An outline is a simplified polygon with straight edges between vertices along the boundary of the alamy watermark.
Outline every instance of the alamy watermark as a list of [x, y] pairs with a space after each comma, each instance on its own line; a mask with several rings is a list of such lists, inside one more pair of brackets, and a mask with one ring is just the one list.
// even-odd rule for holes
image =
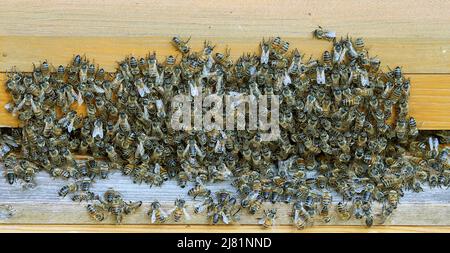
[[180, 94], [175, 96], [172, 101], [172, 108], [171, 127], [175, 130], [196, 131], [203, 130], [207, 131], [218, 130], [256, 130], [260, 133], [262, 141], [273, 141], [278, 139], [280, 135], [279, 120], [279, 97], [276, 95], [260, 95], [257, 97], [253, 95], [245, 95], [238, 93], [230, 92], [229, 95], [220, 96], [216, 94], [212, 94], [204, 96], [200, 94], [193, 96]]

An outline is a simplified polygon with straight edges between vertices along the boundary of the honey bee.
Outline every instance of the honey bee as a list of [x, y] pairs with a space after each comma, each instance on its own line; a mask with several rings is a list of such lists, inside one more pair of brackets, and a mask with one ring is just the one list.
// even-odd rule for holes
[[226, 69], [228, 69], [232, 67], [233, 63], [232, 59], [230, 57], [230, 49], [227, 48], [225, 51], [225, 53], [216, 53], [215, 56], [215, 61], [219, 64]]
[[149, 209], [148, 214], [149, 218], [150, 216], [151, 223], [164, 223], [166, 220], [168, 216], [165, 212], [161, 207], [161, 204], [157, 201], [155, 201], [151, 203], [150, 211]]
[[264, 216], [258, 219], [258, 224], [262, 225], [264, 227], [262, 228], [267, 228], [271, 227], [275, 225], [275, 220], [277, 217], [277, 209], [272, 209], [268, 210], [264, 210]]
[[304, 208], [301, 202], [299, 201], [298, 201], [294, 203], [293, 208], [293, 221], [296, 228], [301, 230], [305, 228], [307, 227], [305, 226], [311, 225], [313, 224], [313, 220], [309, 213]]
[[339, 202], [336, 207], [336, 210], [340, 219], [347, 220], [349, 220], [351, 217], [350, 208], [346, 206], [348, 205], [343, 203], [344, 202]]
[[179, 222], [184, 217], [185, 220], [188, 221], [192, 218], [190, 216], [186, 209], [186, 204], [185, 200], [179, 198], [175, 200], [175, 206], [173, 209], [169, 211], [169, 213], [175, 222]]
[[188, 191], [188, 195], [193, 197], [195, 199], [200, 196], [202, 197], [206, 197], [210, 195], [211, 193], [211, 191], [204, 186], [201, 182], [197, 182], [193, 188], [192, 188]]
[[336, 38], [336, 34], [335, 32], [323, 29], [320, 25], [317, 30], [316, 28], [313, 32], [314, 37], [318, 39], [322, 39], [330, 41], [334, 40]]
[[58, 195], [62, 197], [65, 197], [67, 194], [76, 192], [78, 189], [79, 188], [77, 183], [70, 183], [64, 186], [58, 191]]
[[100, 222], [104, 220], [104, 214], [100, 205], [96, 204], [88, 204], [87, 207], [88, 214], [95, 220]]
[[323, 220], [327, 223], [330, 222], [331, 219], [329, 215], [329, 211], [332, 200], [332, 197], [330, 192], [326, 190], [324, 190], [321, 197], [321, 206], [320, 215], [324, 216]]

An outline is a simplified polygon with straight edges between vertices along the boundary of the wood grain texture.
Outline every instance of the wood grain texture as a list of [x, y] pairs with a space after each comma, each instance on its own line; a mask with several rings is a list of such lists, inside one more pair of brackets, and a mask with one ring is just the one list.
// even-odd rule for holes
[[[450, 75], [432, 75], [415, 74], [409, 75], [412, 84], [411, 88], [410, 107], [410, 114], [416, 118], [418, 127], [423, 130], [444, 129], [450, 129]], [[4, 84], [6, 79], [6, 73], [0, 73], [0, 127], [18, 127], [19, 123], [17, 119], [3, 107], [9, 102], [10, 98], [9, 94], [6, 93]], [[85, 107], [83, 106], [77, 110], [85, 116]], [[74, 108], [76, 109], [77, 104], [74, 104]]]
[[[169, 42], [172, 36], [192, 37], [191, 46], [198, 50], [206, 38], [218, 44], [217, 51], [223, 51], [226, 45], [232, 49], [231, 54], [235, 58], [245, 52], [257, 51], [261, 37], [282, 36], [291, 42], [291, 47], [297, 47], [307, 56], [318, 57], [325, 50], [331, 48], [329, 43], [312, 39], [311, 31], [320, 25], [337, 32], [338, 36], [364, 37], [370, 53], [379, 57], [383, 65], [403, 67], [404, 72], [409, 73], [412, 81], [410, 108], [411, 115], [417, 118], [419, 129], [450, 129], [450, 17], [448, 13], [450, 2], [438, 0], [419, 2], [407, 0], [390, 1], [352, 0], [343, 2], [336, 0], [276, 0], [221, 1], [195, 0], [191, 1], [137, 0], [130, 2], [115, 0], [92, 1], [88, 0], [4, 0], [0, 9], [0, 73], [0, 119], [0, 127], [18, 127], [18, 121], [4, 110], [4, 104], [10, 99], [4, 90], [5, 72], [15, 66], [22, 71], [32, 71], [32, 64], [46, 59], [55, 65], [66, 64], [74, 54], [84, 54], [109, 71], [114, 71], [117, 61], [131, 54], [141, 57], [155, 50], [161, 59], [165, 56], [176, 53]], [[231, 233], [262, 232], [300, 232], [289, 225], [281, 225], [266, 231], [255, 225], [256, 217], [243, 216], [241, 223], [247, 225], [217, 226], [195, 225], [206, 223], [205, 217], [195, 215], [188, 225], [149, 225], [145, 214], [151, 201], [157, 198], [162, 200], [164, 208], [169, 208], [176, 197], [187, 197], [185, 191], [180, 191], [172, 181], [162, 187], [149, 189], [147, 185], [133, 185], [130, 179], [113, 173], [108, 180], [94, 183], [94, 191], [101, 193], [113, 186], [129, 200], [144, 200], [144, 206], [135, 214], [126, 217], [122, 226], [111, 225], [112, 219], [99, 224], [89, 219], [82, 204], [74, 203], [67, 199], [59, 199], [56, 192], [65, 182], [61, 180], [52, 180], [45, 174], [38, 174], [38, 188], [25, 191], [19, 186], [10, 186], [0, 179], [0, 204], [12, 204], [16, 210], [15, 215], [8, 219], [0, 219], [0, 232], [227, 232]], [[446, 191], [438, 189], [428, 189], [421, 194], [407, 194], [394, 214], [383, 227], [379, 225], [369, 229], [362, 226], [360, 221], [353, 221], [343, 227], [338, 219], [332, 219], [332, 225], [318, 225], [301, 232], [450, 232], [450, 195]], [[289, 224], [288, 207], [282, 205], [278, 208], [281, 216], [279, 224]], [[229, 185], [210, 185], [213, 191]], [[194, 203], [188, 202], [191, 209]]]
[[[0, 35], [0, 71], [4, 72], [15, 66], [22, 71], [32, 71], [33, 67], [32, 63], [38, 63], [46, 59], [57, 67], [60, 64], [67, 65], [75, 54], [85, 55], [108, 71], [114, 71], [119, 61], [130, 55], [139, 56], [144, 56], [151, 52], [156, 51], [160, 59], [171, 54], [181, 56], [170, 43], [171, 38], [178, 33], [172, 32], [166, 36], [126, 37], [95, 37], [86, 35], [73, 37], [69, 36], [4, 36]], [[379, 57], [383, 66], [402, 66], [404, 73], [450, 73], [450, 39], [438, 38], [434, 39], [428, 38], [392, 38], [387, 33], [385, 38], [365, 38], [370, 55]], [[195, 33], [189, 34], [185, 38], [192, 36], [190, 44], [194, 50], [200, 50], [203, 45], [204, 40], [210, 40], [217, 45], [214, 51], [223, 52], [227, 46], [231, 49], [231, 54], [234, 59], [247, 52], [259, 52], [259, 43], [263, 37], [276, 36], [276, 32], [267, 31], [264, 35], [251, 37], [247, 36], [236, 37], [232, 34], [225, 34], [211, 38], [199, 35]], [[290, 47], [299, 49], [307, 57], [311, 56], [320, 58], [324, 50], [331, 50], [332, 44], [326, 41], [317, 40], [312, 38], [312, 28], [307, 30], [309, 35], [302, 37], [282, 37], [290, 42]]]
[[[57, 192], [67, 181], [60, 179], [51, 179], [47, 173], [39, 173], [36, 179], [37, 187], [30, 190], [24, 190], [20, 184], [10, 185], [4, 180], [0, 180], [0, 191], [2, 195], [0, 202], [0, 214], [6, 210], [1, 205], [11, 205], [15, 211], [14, 215], [10, 217], [0, 215], [0, 224], [114, 224], [113, 216], [109, 216], [102, 222], [96, 222], [89, 217], [86, 211], [86, 203], [76, 203], [71, 201], [69, 197], [64, 198], [58, 197]], [[187, 209], [191, 216], [191, 220], [182, 220], [182, 224], [208, 224], [205, 214], [194, 215], [193, 207], [201, 203], [201, 199], [195, 201], [187, 195], [187, 191], [193, 186], [191, 182], [186, 188], [182, 189], [177, 186], [176, 182], [171, 180], [158, 187], [151, 188], [145, 184], [133, 184], [129, 177], [122, 176], [119, 171], [110, 175], [107, 180], [99, 180], [93, 184], [91, 190], [101, 195], [109, 188], [112, 187], [120, 192], [126, 201], [143, 201], [143, 205], [135, 213], [124, 217], [123, 224], [151, 224], [147, 214], [151, 202], [157, 199], [161, 203], [163, 210], [167, 211], [173, 208], [173, 204], [176, 198], [184, 198], [187, 202]], [[425, 225], [450, 226], [450, 196], [445, 189], [435, 188], [426, 188], [424, 192], [416, 193], [407, 192], [394, 213], [382, 224], [380, 217], [375, 216], [374, 225]], [[273, 204], [264, 202], [264, 208], [278, 208], [278, 213], [277, 225], [289, 225], [293, 223], [290, 215], [293, 206], [281, 203]], [[342, 221], [335, 214], [334, 208], [331, 209], [331, 222], [326, 225], [318, 215], [314, 224], [318, 226], [341, 225], [358, 225], [363, 226], [363, 220], [352, 219], [348, 221]], [[262, 208], [259, 213], [252, 215], [245, 212], [240, 212], [240, 220], [235, 224], [246, 225], [256, 225], [258, 219], [262, 214]], [[206, 185], [213, 192], [224, 189], [234, 192], [229, 182]], [[374, 208], [374, 213], [379, 213], [381, 207], [377, 204]], [[340, 201], [341, 197], [335, 196], [333, 200], [335, 204]], [[166, 224], [179, 224], [169, 219]]]
[[0, 233], [59, 233], [63, 232], [68, 233], [156, 233], [231, 233], [321, 233], [450, 233], [450, 226], [374, 226], [370, 228], [366, 228], [359, 226], [321, 226], [313, 227], [303, 230], [298, 230], [294, 227], [285, 225], [267, 229], [262, 229], [258, 226], [252, 225], [238, 226], [240, 225], [233, 226], [215, 225], [217, 226], [203, 225], [111, 225], [58, 225], [40, 224], [36, 225], [12, 224], [0, 224]]
[[343, 2], [338, 0], [275, 0], [249, 0], [245, 1], [233, 0], [228, 1], [208, 0], [169, 1], [161, 0], [136, 0], [131, 2], [118, 0], [91, 1], [87, 0], [3, 0], [0, 15], [0, 35], [101, 36], [171, 36], [176, 33], [185, 36], [219, 37], [223, 36], [241, 38], [258, 37], [276, 35], [291, 37], [309, 37], [311, 31], [319, 25], [333, 29], [343, 36], [348, 33], [369, 38], [425, 38], [430, 40], [435, 38], [450, 39], [450, 17], [448, 13], [450, 2], [439, 0], [422, 1], [402, 0], [393, 1], [387, 0], [374, 1], [368, 0], [351, 0]]

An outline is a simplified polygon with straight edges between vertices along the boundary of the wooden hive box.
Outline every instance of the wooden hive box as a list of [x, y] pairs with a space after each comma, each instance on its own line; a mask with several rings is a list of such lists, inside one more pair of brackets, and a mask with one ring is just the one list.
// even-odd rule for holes
[[[0, 127], [18, 127], [18, 121], [3, 108], [10, 98], [3, 88], [7, 70], [14, 66], [21, 71], [32, 71], [32, 62], [37, 63], [45, 59], [54, 64], [67, 64], [74, 54], [84, 54], [109, 71], [114, 71], [116, 62], [129, 55], [143, 56], [155, 50], [161, 57], [176, 53], [169, 42], [172, 36], [193, 37], [190, 43], [195, 50], [200, 48], [205, 39], [218, 44], [217, 50], [222, 51], [227, 45], [235, 58], [244, 52], [257, 51], [261, 37], [281, 36], [307, 55], [320, 56], [323, 51], [330, 48], [329, 42], [313, 40], [311, 32], [319, 25], [336, 31], [339, 36], [365, 37], [371, 55], [380, 57], [382, 64], [392, 67], [401, 66], [411, 80], [410, 114], [416, 118], [419, 129], [436, 130], [450, 129], [450, 27], [449, 2], [429, 2], [417, 4], [406, 0], [393, 1], [385, 0], [333, 1], [317, 0], [295, 1], [283, 0], [213, 1], [202, 0], [188, 1], [150, 1], [138, 0], [128, 3], [117, 0], [96, 1], [80, 0], [73, 2], [54, 0], [44, 1], [4, 0], [0, 12]], [[223, 226], [206, 226], [204, 217], [195, 217], [186, 225], [149, 225], [149, 220], [145, 214], [151, 201], [157, 198], [166, 206], [171, 205], [176, 197], [186, 196], [186, 192], [177, 188], [173, 181], [157, 189], [132, 184], [130, 179], [117, 174], [110, 175], [109, 180], [97, 182], [93, 189], [102, 192], [112, 186], [123, 193], [126, 199], [135, 200], [144, 199], [144, 207], [136, 214], [125, 218], [123, 226], [112, 225], [112, 220], [98, 224], [88, 218], [82, 205], [58, 198], [56, 192], [65, 183], [61, 180], [52, 180], [48, 175], [40, 174], [37, 179], [38, 187], [30, 192], [10, 186], [0, 179], [0, 204], [12, 204], [16, 210], [16, 215], [8, 219], [0, 219], [0, 231], [138, 231], [147, 232], [168, 231], [191, 232], [257, 232], [262, 230], [255, 226], [256, 217], [242, 216], [241, 225]], [[304, 232], [321, 232], [450, 231], [450, 194], [442, 189], [428, 189], [423, 193], [406, 195], [395, 214], [384, 224], [366, 230], [358, 220], [345, 225], [334, 219], [331, 225], [312, 227]], [[280, 225], [271, 231], [298, 231], [289, 225], [288, 207], [280, 205]], [[211, 185], [211, 189], [221, 189], [228, 185]]]

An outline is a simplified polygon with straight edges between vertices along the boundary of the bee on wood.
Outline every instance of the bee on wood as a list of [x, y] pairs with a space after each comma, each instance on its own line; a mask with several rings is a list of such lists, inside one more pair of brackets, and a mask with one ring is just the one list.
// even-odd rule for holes
[[323, 28], [320, 26], [319, 25], [317, 30], [316, 28], [313, 32], [314, 37], [318, 39], [322, 39], [330, 41], [335, 40], [336, 36], [336, 33], [332, 31], [327, 30]]
[[62, 197], [65, 197], [67, 194], [76, 192], [79, 188], [77, 183], [73, 182], [74, 183], [70, 183], [64, 186], [58, 191], [58, 195]]
[[164, 223], [166, 220], [168, 216], [166, 212], [161, 208], [161, 204], [157, 201], [155, 201], [151, 203], [150, 211], [149, 209], [148, 214], [148, 215], [150, 218], [151, 223]]
[[277, 209], [272, 209], [268, 210], [264, 210], [264, 216], [258, 219], [258, 224], [262, 225], [264, 227], [262, 228], [267, 228], [271, 227], [275, 225], [275, 220], [277, 217]]
[[188, 54], [190, 50], [190, 47], [186, 44], [190, 41], [191, 37], [185, 41], [183, 41], [180, 37], [176, 36], [172, 38], [172, 42], [175, 47], [182, 53], [184, 54]]
[[186, 204], [185, 200], [179, 198], [175, 200], [175, 206], [171, 211], [170, 209], [169, 213], [175, 222], [179, 222], [183, 218], [187, 221], [189, 221], [191, 218], [189, 214], [186, 209]]
[[99, 222], [103, 221], [105, 216], [102, 209], [101, 205], [97, 204], [88, 204], [86, 208], [87, 208], [88, 213], [90, 217]]

